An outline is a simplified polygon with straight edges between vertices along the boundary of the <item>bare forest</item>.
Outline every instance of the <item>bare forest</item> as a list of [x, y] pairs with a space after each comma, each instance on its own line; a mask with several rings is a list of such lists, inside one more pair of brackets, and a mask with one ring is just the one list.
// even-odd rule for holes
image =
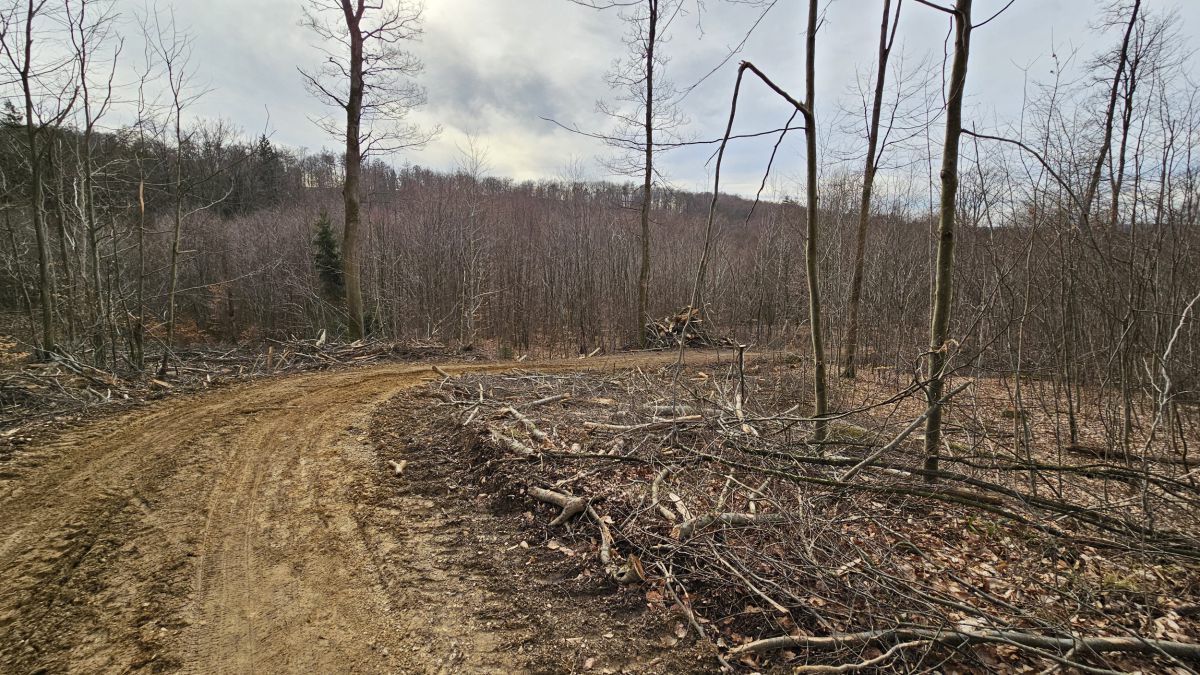
[[[192, 29], [171, 9], [110, 0], [5, 0], [0, 7], [0, 611], [0, 672], [1067, 672], [1198, 672], [1200, 665], [1200, 105], [1195, 30], [1167, 1], [1071, 2], [1087, 17], [1086, 43], [1004, 59], [1040, 65], [994, 106], [995, 48], [1023, 29], [1007, 19], [1035, 0], [888, 0], [778, 3], [774, 0], [551, 0], [621, 39], [591, 67], [605, 83], [587, 124], [548, 108], [525, 121], [593, 148], [599, 173], [563, 155], [557, 171], [518, 180], [495, 168], [508, 158], [472, 133], [427, 167], [422, 155], [460, 130], [428, 114], [440, 105], [422, 42], [433, 37], [432, 0], [296, 0], [283, 20], [319, 57], [275, 76], [301, 86], [324, 148], [306, 149], [201, 110], [225, 96]], [[747, 47], [785, 8], [799, 18], [775, 62]], [[852, 59], [857, 77], [833, 101], [819, 82], [836, 59]], [[870, 41], [832, 48], [826, 33], [841, 20], [869, 26]], [[744, 22], [733, 36], [682, 37], [715, 14]], [[932, 20], [938, 31], [902, 35], [902, 25]], [[699, 52], [701, 78], [672, 59]]]

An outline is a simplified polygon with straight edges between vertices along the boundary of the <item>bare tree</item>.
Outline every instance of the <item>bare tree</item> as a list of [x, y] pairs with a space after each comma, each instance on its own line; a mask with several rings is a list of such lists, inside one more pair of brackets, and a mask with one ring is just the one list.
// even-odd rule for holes
[[[606, 79], [620, 103], [632, 105], [633, 109], [624, 109], [602, 101], [597, 104], [598, 111], [616, 122], [616, 128], [609, 134], [588, 134], [617, 149], [621, 154], [607, 165], [617, 175], [638, 176], [642, 179], [639, 213], [640, 233], [640, 260], [638, 274], [638, 295], [634, 330], [638, 347], [646, 345], [646, 326], [650, 323], [649, 296], [652, 253], [651, 216], [653, 204], [653, 192], [658, 173], [655, 167], [656, 134], [670, 137], [685, 122], [677, 104], [679, 92], [663, 75], [667, 62], [662, 48], [672, 22], [683, 13], [680, 0], [635, 0], [631, 2], [608, 2], [593, 0], [570, 0], [576, 4], [600, 10], [617, 8], [628, 29], [624, 39], [628, 54], [615, 62]], [[658, 147], [665, 145], [660, 137]]]
[[872, 193], [879, 162], [877, 154], [884, 94], [887, 76], [887, 66], [894, 42], [903, 0], [897, 0], [893, 20], [891, 9], [891, 0], [884, 0], [883, 4], [876, 69], [876, 79], [867, 131], [867, 151], [863, 173], [862, 195], [859, 213], [850, 292], [847, 308], [847, 327], [843, 373], [843, 377], [852, 378], [856, 375], [856, 361], [858, 338], [859, 307], [861, 300], [867, 231], [871, 208]]
[[190, 82], [192, 78], [191, 53], [191, 36], [177, 28], [173, 14], [165, 24], [157, 12], [153, 17], [154, 29], [152, 34], [147, 30], [151, 47], [160, 62], [166, 77], [169, 96], [170, 118], [174, 142], [172, 235], [169, 262], [166, 345], [158, 372], [160, 378], [165, 376], [175, 335], [176, 323], [176, 299], [181, 239], [184, 216], [185, 189], [183, 172], [185, 148], [191, 137], [184, 132], [183, 119], [184, 109], [204, 93], [192, 91]]
[[[805, 120], [806, 164], [807, 232], [805, 253], [806, 275], [809, 293], [809, 317], [814, 366], [814, 417], [820, 419], [827, 413], [826, 368], [822, 329], [819, 277], [819, 252], [818, 241], [819, 229], [817, 127], [815, 117], [815, 69], [816, 37], [818, 26], [818, 0], [810, 0], [806, 36], [805, 106], [809, 113]], [[815, 430], [816, 440], [822, 440], [825, 435], [826, 427], [823, 421], [818, 421]]]
[[[115, 17], [111, 1], [96, 3], [86, 0], [79, 0], [77, 12], [68, 1], [66, 5], [72, 46], [77, 64], [82, 116], [82, 133], [79, 143], [79, 163], [82, 176], [82, 202], [79, 206], [87, 237], [89, 259], [90, 285], [89, 294], [93, 312], [92, 340], [97, 362], [103, 361], [105, 334], [113, 331], [111, 309], [106, 302], [101, 280], [101, 264], [96, 200], [94, 150], [97, 123], [109, 110], [113, 102], [114, 78], [123, 41], [111, 31]], [[116, 43], [103, 80], [98, 83], [92, 81], [92, 70], [97, 64], [94, 53], [115, 37]], [[94, 3], [95, 14], [88, 14]], [[98, 87], [100, 93], [97, 99], [95, 91]]]
[[365, 334], [360, 272], [359, 232], [361, 219], [360, 182], [363, 159], [374, 153], [392, 152], [424, 145], [436, 131], [427, 132], [405, 122], [410, 112], [425, 101], [425, 91], [410, 79], [422, 71], [422, 62], [400, 45], [418, 38], [421, 33], [422, 6], [409, 0], [309, 0], [303, 23], [325, 43], [319, 47], [326, 56], [320, 69], [300, 72], [311, 95], [345, 112], [344, 127], [328, 117], [317, 121], [328, 132], [345, 138], [345, 173], [343, 185], [344, 229], [342, 250], [350, 337], [357, 339]]
[[147, 131], [154, 123], [154, 110], [151, 102], [147, 97], [147, 85], [152, 75], [151, 64], [154, 52], [147, 39], [144, 49], [144, 66], [138, 76], [136, 118], [134, 125], [137, 134], [134, 142], [133, 164], [136, 169], [137, 195], [137, 211], [135, 245], [137, 249], [134, 300], [136, 312], [132, 312], [126, 307], [131, 355], [134, 368], [140, 373], [145, 369], [145, 322], [146, 306], [145, 291], [147, 271], [146, 248], [147, 211], [146, 196], [147, 175], [146, 158], [148, 143]]
[[950, 336], [950, 323], [953, 291], [956, 203], [959, 178], [959, 148], [962, 131], [962, 111], [970, 49], [972, 0], [958, 0], [952, 10], [923, 0], [916, 1], [953, 15], [955, 43], [946, 107], [945, 137], [940, 175], [941, 185], [937, 252], [933, 301], [931, 309], [931, 337], [928, 355], [927, 386], [926, 392], [930, 415], [926, 418], [925, 469], [931, 475], [937, 473], [941, 439], [942, 413], [941, 405], [947, 368], [953, 346]]
[[38, 270], [42, 333], [39, 354], [44, 359], [56, 350], [53, 283], [50, 258], [51, 252], [45, 222], [43, 172], [48, 148], [39, 143], [47, 129], [58, 127], [69, 114], [78, 94], [74, 77], [63, 77], [64, 72], [69, 74], [70, 62], [62, 61], [35, 63], [35, 21], [56, 19], [46, 7], [48, 0], [22, 2], [18, 0], [11, 3], [0, 16], [0, 45], [12, 74], [19, 83], [24, 100], [25, 128], [30, 174], [30, 214], [38, 248]]

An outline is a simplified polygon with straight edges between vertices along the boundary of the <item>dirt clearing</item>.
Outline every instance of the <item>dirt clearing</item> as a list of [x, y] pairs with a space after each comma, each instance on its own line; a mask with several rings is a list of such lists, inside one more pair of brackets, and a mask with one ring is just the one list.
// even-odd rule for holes
[[[407, 492], [399, 493], [367, 438], [371, 410], [394, 394], [436, 377], [429, 366], [391, 366], [331, 373], [315, 373], [237, 385], [219, 391], [178, 397], [69, 431], [50, 442], [26, 445], [0, 468], [0, 662], [5, 672], [423, 672], [539, 668], [510, 647], [519, 636], [536, 641], [539, 620], [552, 624], [562, 607], [524, 607], [520, 626], [507, 610], [523, 600], [504, 596], [509, 580], [492, 576], [507, 563], [495, 560], [504, 535], [488, 532], [487, 522], [474, 520], [477, 511], [423, 494], [437, 488], [438, 474], [414, 467]], [[671, 358], [659, 355], [539, 364], [544, 369], [605, 368]], [[623, 627], [613, 624], [580, 641], [616, 640]], [[461, 367], [474, 371], [498, 371], [512, 366], [492, 364]]]

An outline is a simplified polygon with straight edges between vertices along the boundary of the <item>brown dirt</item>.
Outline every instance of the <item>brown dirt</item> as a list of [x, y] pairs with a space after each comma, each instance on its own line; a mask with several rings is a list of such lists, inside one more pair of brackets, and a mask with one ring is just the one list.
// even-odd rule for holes
[[[414, 488], [400, 493], [368, 440], [371, 411], [398, 392], [435, 378], [428, 365], [392, 365], [333, 373], [315, 373], [236, 385], [219, 391], [179, 397], [69, 431], [50, 442], [27, 446], [0, 467], [0, 672], [418, 672], [565, 671], [585, 668], [590, 653], [612, 652], [611, 642], [658, 640], [633, 610], [600, 616], [568, 592], [544, 608], [534, 607], [506, 577], [523, 551], [510, 549], [500, 521], [478, 513], [466, 498], [448, 501], [429, 499], [441, 477], [431, 467], [413, 471]], [[541, 370], [623, 367], [671, 360], [664, 353], [520, 365]], [[547, 630], [577, 650], [552, 661], [538, 646]], [[501, 371], [513, 364], [444, 366], [449, 371]], [[637, 663], [655, 670], [653, 654]]]

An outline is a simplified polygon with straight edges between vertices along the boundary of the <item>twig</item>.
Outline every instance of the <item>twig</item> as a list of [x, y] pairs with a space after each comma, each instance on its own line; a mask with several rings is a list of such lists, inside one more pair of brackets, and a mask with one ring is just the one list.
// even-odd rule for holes
[[900, 651], [912, 647], [929, 644], [929, 640], [913, 640], [896, 644], [879, 656], [858, 663], [844, 664], [835, 666], [818, 664], [797, 666], [793, 672], [802, 673], [838, 673], [853, 672], [875, 666], [888, 660]]

